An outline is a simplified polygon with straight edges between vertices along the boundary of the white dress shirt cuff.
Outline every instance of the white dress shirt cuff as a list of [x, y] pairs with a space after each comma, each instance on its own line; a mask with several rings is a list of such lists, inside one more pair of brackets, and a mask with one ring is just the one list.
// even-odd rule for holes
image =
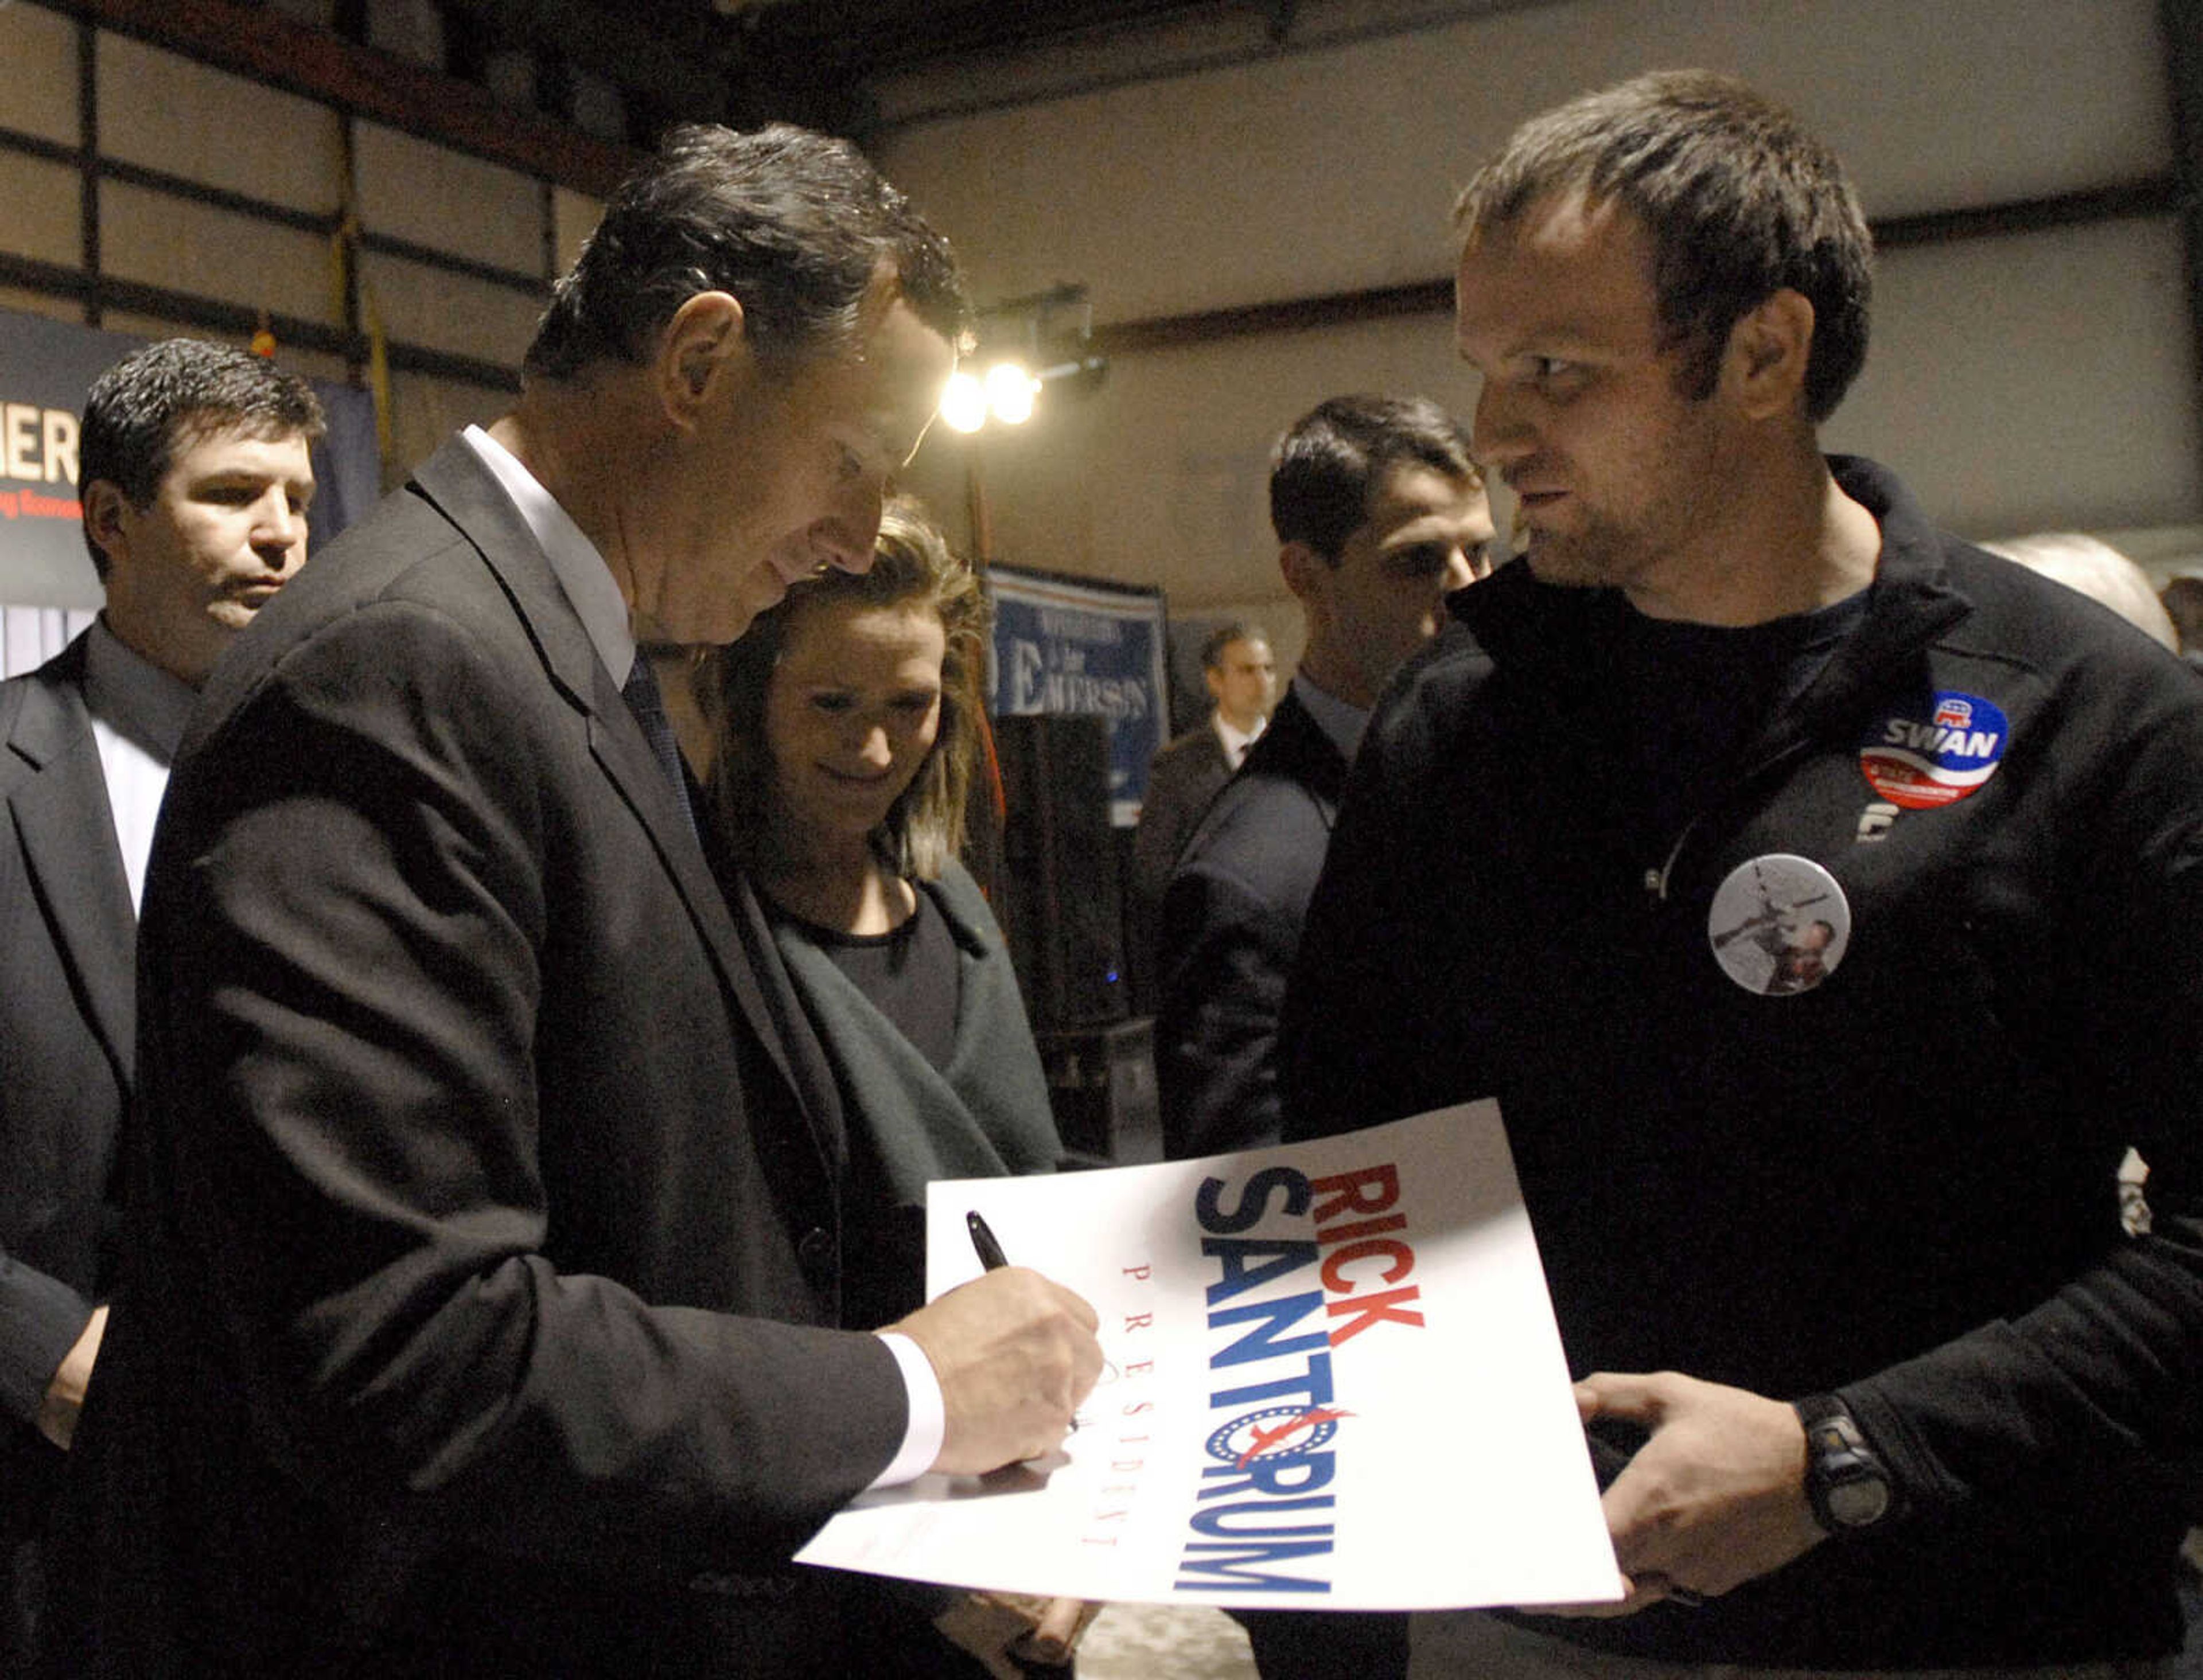
[[945, 1436], [945, 1400], [936, 1376], [923, 1350], [907, 1335], [889, 1332], [877, 1332], [898, 1362], [907, 1393], [908, 1420], [902, 1444], [891, 1462], [870, 1484], [870, 1489], [907, 1483], [928, 1471], [939, 1455]]

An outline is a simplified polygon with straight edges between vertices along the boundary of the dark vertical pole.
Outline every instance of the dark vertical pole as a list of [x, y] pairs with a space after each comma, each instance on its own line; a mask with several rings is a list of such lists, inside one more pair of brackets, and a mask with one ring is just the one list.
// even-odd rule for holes
[[2199, 408], [2203, 408], [2203, 0], [2160, 0], [2159, 15], [2170, 88], [2182, 228], [2185, 251], [2191, 338]]
[[545, 177], [539, 183], [540, 216], [540, 269], [546, 287], [555, 283], [562, 270], [558, 236], [556, 184]]
[[995, 557], [991, 506], [986, 487], [982, 463], [982, 445], [976, 433], [960, 440], [964, 445], [966, 510], [970, 530], [971, 560], [975, 571], [983, 578]]
[[99, 139], [97, 85], [97, 28], [90, 20], [80, 20], [78, 27], [78, 81], [80, 155], [80, 259], [85, 275], [84, 314], [86, 326], [97, 328], [102, 325], [103, 315], [100, 221]]
[[[995, 728], [983, 704], [978, 717], [981, 755], [967, 793], [966, 846], [960, 858], [999, 916], [1007, 917], [1008, 869], [1006, 847], [1007, 798]], [[974, 573], [983, 581], [994, 557], [991, 511], [982, 470], [980, 435], [975, 433], [956, 438], [964, 459], [966, 510], [970, 531], [969, 557]], [[990, 636], [985, 656], [991, 664], [996, 650]], [[937, 437], [948, 428], [936, 418], [933, 435]], [[983, 692], [995, 693], [995, 683], [990, 681]]]
[[342, 285], [342, 327], [351, 349], [347, 351], [347, 380], [357, 386], [366, 369], [357, 348], [364, 341], [358, 268], [360, 251], [357, 204], [357, 139], [354, 117], [348, 109], [338, 113], [340, 171], [335, 239]]

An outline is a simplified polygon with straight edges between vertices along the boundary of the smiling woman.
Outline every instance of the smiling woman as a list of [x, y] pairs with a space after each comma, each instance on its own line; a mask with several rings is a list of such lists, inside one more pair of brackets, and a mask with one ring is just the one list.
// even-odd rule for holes
[[[909, 502], [889, 505], [868, 570], [826, 569], [798, 581], [734, 644], [705, 660], [697, 697], [715, 734], [710, 810], [724, 855], [723, 885], [736, 905], [753, 890], [837, 1079], [850, 1147], [843, 1183], [842, 1323], [863, 1329], [895, 1322], [923, 1302], [924, 1194], [930, 1181], [1052, 1170], [1060, 1152], [1041, 1064], [1001, 934], [974, 881], [956, 859], [983, 724], [979, 688], [990, 610], [977, 578]], [[969, 1616], [942, 1626], [967, 1642]]]
[[924, 1186], [933, 1179], [1052, 1170], [1060, 1153], [1043, 1076], [1001, 932], [972, 877], [956, 860], [983, 725], [979, 689], [989, 610], [977, 578], [911, 503], [888, 508], [870, 569], [859, 575], [833, 569], [799, 582], [735, 644], [706, 661], [698, 694], [716, 739], [709, 808], [724, 851], [729, 894], [754, 890], [841, 1082], [852, 1141], [843, 1312], [852, 1328], [889, 1323], [921, 1303]]
[[[889, 899], [867, 892], [859, 903], [857, 932], [889, 930], [863, 924], [894, 917], [911, 887], [871, 865], [871, 836], [888, 818], [939, 740], [945, 631], [939, 615], [917, 602], [877, 605], [848, 596], [816, 604], [800, 616], [766, 685], [765, 727], [773, 763], [771, 797], [807, 860], [825, 867], [835, 883], [900, 891]], [[847, 870], [833, 868], [836, 852], [846, 854]]]
[[889, 505], [868, 565], [804, 576], [731, 647], [709, 659], [700, 673], [698, 699], [714, 730], [713, 806], [720, 833], [737, 865], [767, 898], [820, 924], [857, 936], [889, 932], [915, 913], [916, 882], [937, 879], [962, 843], [965, 802], [980, 745], [982, 675], [989, 610], [977, 578], [910, 501]]

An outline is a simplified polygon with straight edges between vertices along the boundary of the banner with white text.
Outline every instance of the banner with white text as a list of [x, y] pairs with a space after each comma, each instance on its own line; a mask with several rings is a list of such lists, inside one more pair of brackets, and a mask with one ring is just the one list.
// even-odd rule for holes
[[1155, 590], [1072, 580], [995, 566], [986, 576], [995, 613], [988, 710], [995, 716], [1051, 713], [1097, 713], [1107, 724], [1111, 821], [1119, 828], [1136, 822], [1151, 757], [1168, 737], [1163, 597]]

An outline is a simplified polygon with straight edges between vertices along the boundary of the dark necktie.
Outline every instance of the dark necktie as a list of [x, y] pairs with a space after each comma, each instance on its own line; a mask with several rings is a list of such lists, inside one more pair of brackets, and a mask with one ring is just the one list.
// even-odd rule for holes
[[692, 830], [695, 832], [694, 815], [689, 802], [686, 777], [676, 736], [649, 661], [644, 651], [638, 650], [621, 695], [635, 718]]

